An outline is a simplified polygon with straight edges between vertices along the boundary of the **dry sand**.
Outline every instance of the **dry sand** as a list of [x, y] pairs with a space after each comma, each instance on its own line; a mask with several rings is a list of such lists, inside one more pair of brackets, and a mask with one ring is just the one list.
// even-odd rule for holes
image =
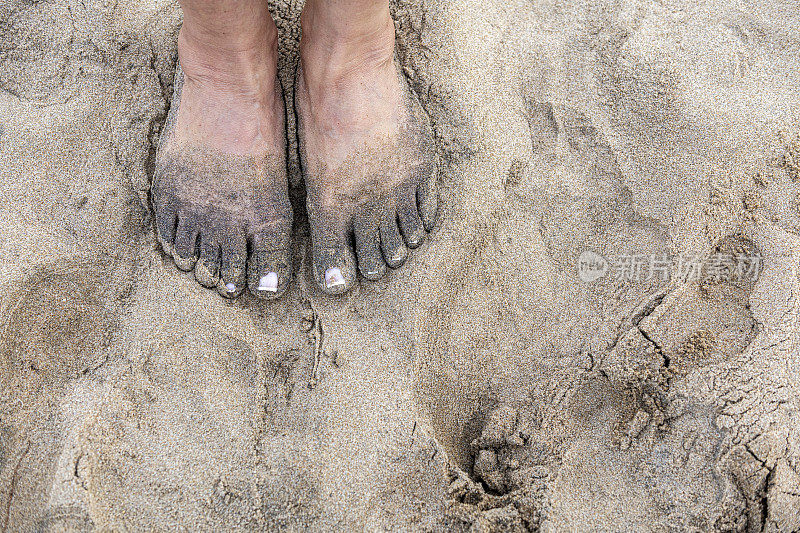
[[[403, 66], [436, 126], [445, 210], [431, 241], [401, 270], [379, 283], [365, 283], [344, 299], [323, 297], [307, 280], [307, 228], [296, 228], [298, 275], [291, 293], [280, 303], [227, 302], [179, 272], [158, 252], [146, 202], [155, 146], [171, 95], [180, 12], [174, 2], [136, 0], [1, 0], [0, 5], [0, 464], [0, 527], [8, 531], [241, 530], [560, 531], [800, 531], [800, 324], [800, 11], [796, 0], [731, 1], [723, 0], [399, 0], [394, 2]], [[705, 259], [702, 272], [616, 280], [617, 268], [592, 283], [580, 280], [575, 265], [586, 250], [610, 259], [667, 254]], [[282, 31], [282, 78], [290, 100], [301, 1], [285, 0], [272, 5]], [[752, 257], [759, 271], [729, 277], [713, 257]], [[297, 188], [296, 156], [289, 167]]]

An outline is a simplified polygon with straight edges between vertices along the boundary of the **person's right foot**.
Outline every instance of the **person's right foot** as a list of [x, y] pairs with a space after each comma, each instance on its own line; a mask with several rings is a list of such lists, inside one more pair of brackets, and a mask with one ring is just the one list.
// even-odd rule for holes
[[173, 256], [176, 266], [185, 271], [194, 270], [197, 281], [208, 288], [215, 287], [226, 298], [238, 297], [247, 286], [255, 296], [275, 299], [285, 291], [291, 278], [291, 248], [292, 211], [288, 197], [285, 158], [284, 105], [276, 77], [277, 43], [274, 33], [263, 31], [243, 48], [219, 50], [186, 35], [185, 26], [179, 38], [179, 54], [182, 74], [177, 75], [175, 97], [160, 143], [152, 192], [158, 237], [165, 251]]

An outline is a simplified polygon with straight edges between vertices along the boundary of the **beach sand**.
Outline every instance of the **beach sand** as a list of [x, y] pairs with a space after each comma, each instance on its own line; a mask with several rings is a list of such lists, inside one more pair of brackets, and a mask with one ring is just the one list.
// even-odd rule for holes
[[[297, 274], [291, 291], [278, 303], [224, 300], [172, 266], [154, 240], [148, 193], [158, 135], [170, 105], [181, 14], [176, 2], [1, 0], [0, 5], [0, 430], [0, 526], [4, 531], [347, 530], [386, 531], [800, 531], [800, 279], [800, 13], [794, 0], [749, 3], [720, 0], [394, 0], [400, 62], [435, 126], [443, 204], [441, 222], [406, 266], [377, 283], [363, 282], [347, 297], [324, 297], [308, 277], [308, 229], [301, 214], [295, 228]], [[302, 1], [271, 2], [281, 33], [281, 77], [290, 109]], [[289, 164], [295, 204], [303, 204], [294, 140]]]

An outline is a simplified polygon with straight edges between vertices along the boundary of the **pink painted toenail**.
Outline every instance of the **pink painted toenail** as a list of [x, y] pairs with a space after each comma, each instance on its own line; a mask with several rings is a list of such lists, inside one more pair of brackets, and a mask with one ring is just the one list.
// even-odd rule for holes
[[232, 293], [236, 292], [236, 285], [232, 283], [227, 283], [225, 286], [227, 292]]
[[326, 287], [329, 289], [337, 287], [345, 284], [346, 283], [341, 271], [337, 266], [326, 271], [325, 276]]
[[278, 288], [278, 276], [276, 272], [271, 272], [261, 278], [259, 283], [258, 290], [261, 291], [273, 292], [277, 292]]

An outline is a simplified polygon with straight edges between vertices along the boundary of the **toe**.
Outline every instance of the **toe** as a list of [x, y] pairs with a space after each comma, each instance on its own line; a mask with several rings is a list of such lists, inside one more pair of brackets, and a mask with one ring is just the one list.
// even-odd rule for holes
[[380, 235], [377, 221], [371, 217], [361, 220], [357, 220], [354, 224], [354, 228], [356, 252], [359, 271], [364, 278], [371, 281], [375, 281], [383, 277], [387, 271], [387, 267], [382, 255], [380, 248]]
[[247, 244], [243, 234], [238, 236], [224, 239], [221, 249], [220, 273], [218, 287], [218, 291], [224, 298], [236, 298], [241, 295], [246, 287], [246, 270]]
[[165, 253], [169, 255], [173, 255], [174, 241], [176, 232], [177, 220], [177, 212], [170, 203], [165, 202], [156, 205], [156, 231], [158, 239]]
[[284, 213], [270, 223], [251, 227], [250, 242], [250, 254], [247, 265], [247, 281], [250, 292], [258, 298], [268, 300], [277, 299], [285, 293], [292, 279], [292, 249], [291, 245], [292, 215], [290, 205], [286, 205]]
[[417, 190], [417, 200], [419, 208], [419, 214], [426, 232], [430, 232], [435, 225], [438, 213], [439, 203], [438, 183], [435, 175], [432, 175], [421, 183]]
[[180, 270], [187, 272], [191, 271], [195, 266], [197, 259], [197, 254], [196, 247], [199, 227], [195, 217], [188, 215], [179, 217], [175, 238], [173, 259], [176, 265]]
[[211, 238], [210, 235], [201, 235], [199, 239], [199, 246], [200, 254], [194, 270], [196, 280], [203, 286], [207, 288], [212, 288], [217, 287], [219, 282], [220, 260], [220, 248], [216, 241]]
[[416, 205], [416, 192], [403, 196], [398, 207], [398, 217], [400, 229], [407, 246], [412, 249], [419, 247], [424, 241], [426, 233]]
[[408, 250], [404, 242], [397, 224], [397, 218], [394, 212], [391, 216], [387, 215], [382, 221], [380, 227], [380, 235], [381, 247], [384, 259], [388, 266], [394, 269], [398, 268], [404, 264], [408, 256]]
[[248, 272], [248, 286], [252, 294], [258, 298], [270, 300], [278, 298], [284, 294], [289, 286], [292, 275], [292, 262], [291, 251], [287, 249], [273, 251], [263, 250], [254, 250], [250, 255], [247, 266]]
[[312, 253], [313, 257], [313, 275], [323, 293], [334, 295], [339, 295], [350, 291], [355, 284], [356, 278], [356, 262], [354, 254], [351, 248], [345, 244], [331, 243], [322, 242], [314, 245]]

